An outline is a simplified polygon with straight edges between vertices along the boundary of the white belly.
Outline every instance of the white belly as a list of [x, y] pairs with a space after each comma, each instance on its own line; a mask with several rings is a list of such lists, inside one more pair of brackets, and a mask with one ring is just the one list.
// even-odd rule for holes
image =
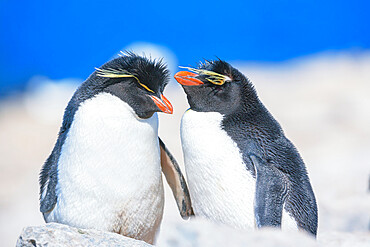
[[[256, 181], [247, 169], [243, 161], [242, 156], [236, 143], [227, 134], [221, 127], [222, 115], [216, 112], [197, 112], [189, 109], [183, 116], [181, 124], [181, 137], [184, 156], [185, 167], [188, 180], [188, 185], [195, 215], [204, 217], [219, 223], [222, 223], [240, 229], [255, 229], [254, 205]], [[295, 221], [283, 210], [282, 227], [286, 229], [297, 229]]]
[[189, 189], [194, 211], [196, 215], [205, 217], [218, 222], [242, 229], [250, 229], [254, 227], [254, 208], [255, 180], [247, 170], [236, 143], [221, 128], [222, 115], [215, 112], [196, 112], [192, 110], [188, 110], [183, 116], [181, 126], [181, 137]]
[[102, 93], [91, 99], [83, 102], [75, 114], [73, 121], [62, 149], [58, 164], [57, 204], [51, 213], [45, 216], [47, 222], [53, 221], [83, 228], [92, 228], [116, 232], [136, 238], [146, 240], [154, 234], [160, 223], [163, 212], [163, 188], [160, 163], [158, 136], [158, 122], [157, 113], [148, 119], [138, 119], [130, 106], [118, 98], [107, 93]]

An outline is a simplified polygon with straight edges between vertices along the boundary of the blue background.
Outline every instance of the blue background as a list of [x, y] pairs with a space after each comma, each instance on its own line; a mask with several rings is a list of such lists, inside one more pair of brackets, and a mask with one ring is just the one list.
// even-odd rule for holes
[[140, 41], [153, 43], [164, 46], [174, 52], [181, 65], [194, 65], [199, 59], [219, 57], [226, 60], [258, 61], [279, 62], [296, 57], [328, 50], [362, 50], [370, 48], [370, 1], [303, 1], [272, 0], [262, 1], [223, 1], [219, 4], [215, 1], [146, 1], [77, 1], [73, 0], [57, 1], [28, 1], [0, 0], [0, 96], [7, 95], [11, 92], [24, 89], [27, 82], [33, 75], [44, 75], [52, 79], [73, 78], [85, 79], [93, 70], [94, 66], [99, 66], [111, 58], [117, 51], [134, 42]]

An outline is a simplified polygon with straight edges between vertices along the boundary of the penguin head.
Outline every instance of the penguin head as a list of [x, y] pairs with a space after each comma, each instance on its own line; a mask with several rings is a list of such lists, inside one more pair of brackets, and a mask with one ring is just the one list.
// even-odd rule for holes
[[154, 60], [139, 56], [133, 53], [129, 52], [106, 63], [95, 71], [89, 78], [94, 85], [98, 85], [98, 91], [110, 93], [116, 96], [128, 104], [134, 111], [139, 118], [149, 118], [156, 112], [173, 113], [173, 107], [163, 94], [164, 89], [168, 82], [169, 78], [169, 72], [162, 60]]
[[182, 86], [186, 94], [191, 109], [203, 112], [219, 112], [222, 114], [226, 114], [231, 112], [254, 97], [255, 93], [253, 86], [245, 76], [226, 62], [221, 60], [215, 60], [200, 64], [197, 68], [181, 67], [188, 69], [190, 71], [181, 71], [175, 74], [175, 78]]

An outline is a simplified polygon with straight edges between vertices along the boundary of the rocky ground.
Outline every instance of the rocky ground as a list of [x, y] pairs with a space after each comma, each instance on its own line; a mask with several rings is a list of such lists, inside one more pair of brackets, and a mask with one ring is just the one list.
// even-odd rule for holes
[[[282, 126], [286, 134], [297, 147], [306, 163], [319, 206], [319, 223], [318, 244], [327, 246], [370, 246], [370, 194], [369, 189], [370, 161], [370, 54], [363, 53], [353, 54], [332, 54], [319, 55], [277, 64], [246, 64], [239, 62], [232, 63], [249, 77], [254, 84], [262, 101]], [[39, 78], [30, 83], [30, 90], [27, 94], [15, 96], [0, 102], [0, 238], [3, 246], [14, 246], [23, 227], [45, 224], [38, 210], [38, 175], [40, 168], [53, 147], [62, 118], [63, 110], [77, 84], [70, 84], [70, 80], [56, 84], [45, 79]], [[204, 246], [209, 240], [209, 247], [213, 243], [221, 242], [228, 243], [228, 234], [217, 233], [228, 231], [203, 221], [189, 222], [182, 221], [178, 214], [176, 206], [168, 187], [166, 185], [166, 201], [164, 218], [157, 242], [158, 246]], [[179, 135], [179, 126], [182, 113], [187, 109], [186, 98], [180, 87], [173, 80], [164, 93], [174, 106], [174, 115], [160, 115], [160, 135], [182, 166], [181, 145]], [[244, 239], [252, 238], [263, 239], [265, 234], [288, 240], [293, 235], [266, 232], [261, 233], [247, 234]], [[302, 244], [302, 238], [298, 236], [296, 243]], [[197, 239], [196, 245], [191, 245], [193, 239]], [[40, 87], [39, 81], [47, 82]]]
[[[303, 247], [335, 247], [339, 246], [346, 247], [369, 247], [370, 235], [364, 232], [330, 232], [322, 234], [317, 241], [309, 235], [303, 232], [283, 232], [276, 229], [271, 229], [265, 228], [258, 231], [239, 231], [229, 227], [212, 223], [203, 219], [198, 218], [189, 221], [171, 225], [167, 230], [165, 234], [161, 234], [161, 239], [157, 241], [157, 245], [163, 247], [190, 247], [199, 246], [203, 247], [224, 246], [242, 247], [242, 246], [265, 247], [294, 247], [298, 246]], [[17, 241], [17, 247], [34, 247], [59, 246], [88, 247], [105, 246], [148, 247], [153, 246], [142, 241], [136, 240], [113, 233], [100, 231], [92, 229], [80, 229], [55, 223], [49, 223], [45, 225], [24, 228]]]

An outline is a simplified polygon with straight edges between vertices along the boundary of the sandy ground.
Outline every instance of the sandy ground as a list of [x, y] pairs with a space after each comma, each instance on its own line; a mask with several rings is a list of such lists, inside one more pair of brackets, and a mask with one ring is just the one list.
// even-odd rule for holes
[[[249, 64], [241, 62], [231, 62], [249, 77], [254, 84], [262, 101], [282, 126], [286, 134], [299, 150], [307, 166], [311, 180], [319, 204], [319, 230], [318, 239], [324, 239], [323, 243], [337, 232], [350, 235], [355, 242], [358, 232], [369, 237], [370, 219], [370, 104], [370, 53], [343, 54], [327, 53], [277, 64]], [[15, 96], [0, 102], [0, 238], [3, 246], [14, 246], [18, 235], [24, 226], [44, 224], [38, 209], [38, 173], [43, 163], [50, 153], [56, 140], [58, 130], [62, 121], [63, 110], [71, 96], [76, 84], [70, 85], [62, 82], [58, 86], [48, 83], [43, 86], [36, 86], [31, 83], [32, 90], [27, 94]], [[173, 104], [175, 110], [173, 115], [160, 115], [160, 135], [173, 153], [181, 165], [183, 165], [179, 129], [182, 114], [188, 107], [185, 96], [180, 87], [172, 81], [164, 93]], [[165, 213], [157, 244], [166, 243], [166, 232], [170, 232], [173, 225], [182, 223], [167, 184]]]

